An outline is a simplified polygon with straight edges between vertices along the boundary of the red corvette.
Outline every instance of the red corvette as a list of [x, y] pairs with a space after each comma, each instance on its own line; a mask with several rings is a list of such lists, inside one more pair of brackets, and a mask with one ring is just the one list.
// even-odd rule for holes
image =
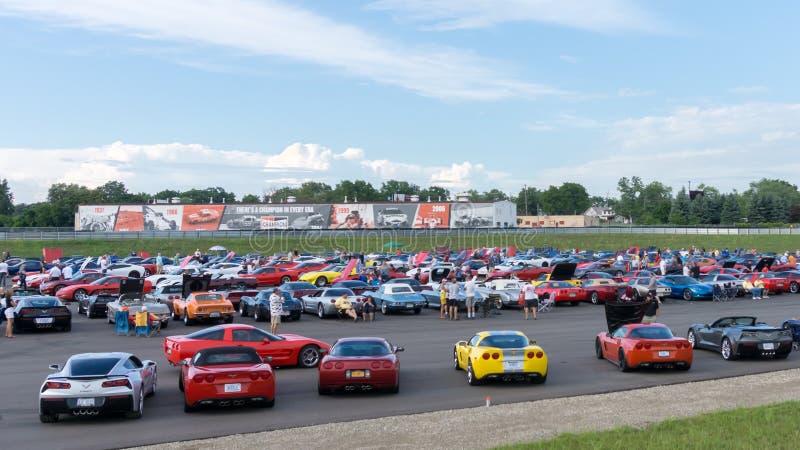
[[624, 274], [621, 278], [622, 281], [626, 283], [633, 279], [643, 277], [649, 277], [653, 272], [646, 270], [634, 270], [636, 271], [631, 271]]
[[[87, 273], [82, 273], [68, 280], [51, 280], [43, 281], [39, 286], [40, 293], [44, 295], [52, 295], [59, 291], [63, 287], [79, 284], [83, 284], [90, 283], [104, 277], [102, 273], [96, 272], [89, 272]], [[34, 287], [30, 283], [28, 287]]]
[[273, 357], [272, 366], [298, 366], [307, 368], [314, 367], [319, 363], [322, 353], [327, 352], [330, 348], [329, 344], [313, 339], [291, 334], [274, 335], [254, 326], [239, 324], [228, 324], [207, 328], [188, 335], [169, 336], [164, 339], [164, 355], [171, 364], [176, 365], [182, 360], [193, 357], [199, 350], [224, 346], [238, 345], [253, 348], [262, 357]]
[[297, 280], [298, 275], [297, 271], [290, 269], [271, 267], [262, 267], [251, 273], [241, 275], [242, 278], [255, 278], [258, 282], [258, 286], [276, 286], [288, 282]]
[[595, 348], [597, 359], [606, 359], [611, 362], [617, 364], [621, 371], [626, 372], [634, 369], [647, 367], [656, 368], [675, 368], [683, 370], [689, 370], [693, 360], [693, 349], [687, 339], [675, 337], [667, 326], [658, 323], [648, 324], [635, 323], [621, 326], [612, 333], [598, 333], [595, 343]]
[[323, 396], [335, 390], [362, 390], [385, 389], [392, 393], [399, 393], [399, 361], [397, 355], [404, 348], [391, 345], [385, 338], [357, 337], [359, 338], [344, 338], [337, 341], [331, 349], [329, 354], [324, 357], [319, 366], [318, 393]]
[[[120, 282], [127, 277], [121, 276], [107, 276], [90, 283], [77, 284], [65, 287], [61, 289], [56, 293], [56, 297], [63, 301], [79, 301], [86, 296], [91, 296], [101, 292], [113, 294], [118, 294], [120, 289]], [[146, 280], [144, 282], [144, 293], [149, 293], [152, 289], [152, 284]]]
[[544, 294], [548, 294], [550, 299], [555, 303], [562, 302], [569, 302], [573, 305], [577, 305], [582, 301], [587, 299], [587, 292], [582, 288], [564, 281], [546, 281], [534, 288], [536, 293], [541, 299]]
[[619, 284], [612, 279], [605, 279], [600, 278], [596, 279], [590, 279], [583, 282], [582, 287], [585, 291], [587, 300], [594, 304], [598, 304], [616, 300]]
[[180, 361], [181, 369], [181, 376], [179, 380], [179, 389], [184, 392], [184, 411], [188, 413], [202, 406], [239, 406], [248, 403], [266, 407], [274, 407], [275, 397], [275, 379], [273, 370], [267, 362], [272, 358], [262, 359], [256, 351], [248, 347], [235, 346], [204, 349], [196, 353], [193, 358]]
[[520, 280], [527, 281], [533, 280], [543, 273], [550, 273], [553, 269], [550, 267], [540, 267], [533, 265], [517, 265], [504, 270], [495, 269], [485, 277], [488, 282], [493, 279], [508, 278], [515, 276]]
[[740, 279], [745, 280], [749, 280], [751, 283], [758, 279], [762, 281], [765, 289], [767, 289], [769, 293], [777, 293], [775, 294], [787, 293], [791, 291], [791, 283], [785, 272], [761, 272], [763, 273], [745, 274], [740, 277]]

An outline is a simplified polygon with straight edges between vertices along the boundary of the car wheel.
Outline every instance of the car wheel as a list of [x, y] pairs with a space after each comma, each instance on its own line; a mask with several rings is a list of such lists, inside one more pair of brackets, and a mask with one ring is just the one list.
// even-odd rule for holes
[[184, 309], [183, 316], [183, 321], [185, 326], [187, 326], [191, 325], [191, 321], [188, 316], [188, 312], [185, 310]]
[[786, 359], [789, 355], [789, 353], [783, 353], [781, 354], [776, 354], [774, 355], [774, 359]]
[[591, 303], [596, 305], [600, 303], [599, 294], [596, 292], [592, 292], [590, 300], [591, 300]]
[[320, 319], [324, 319], [325, 317], [325, 313], [324, 308], [322, 304], [318, 304], [317, 313], [317, 314]]
[[168, 318], [167, 320], [163, 321], [161, 325], [161, 329], [167, 329], [169, 325], [170, 321]]
[[179, 378], [178, 383], [179, 391], [184, 392], [184, 388], [183, 377], [182, 371], [180, 374], [179, 372]]
[[793, 351], [800, 351], [800, 342], [794, 342], [793, 341], [792, 346]]
[[399, 393], [399, 380], [397, 384], [396, 384], [392, 387], [388, 389], [387, 390], [388, 393], [395, 394]]
[[260, 309], [257, 305], [253, 313], [253, 317], [256, 322], [260, 322], [264, 320], [261, 313], [260, 314]]
[[453, 367], [456, 371], [460, 370], [460, 366], [458, 360], [458, 356], [457, 351], [454, 347], [453, 354]]
[[679, 370], [683, 371], [687, 371], [691, 369], [691, 364], [684, 364], [686, 365], [677, 366], [676, 368]]
[[40, 414], [39, 417], [41, 423], [53, 423], [57, 422], [59, 418], [59, 414]]
[[315, 345], [305, 345], [300, 351], [298, 355], [298, 366], [305, 368], [312, 368], [316, 366], [319, 362], [321, 353], [320, 348]]
[[264, 408], [270, 408], [274, 407], [275, 403], [275, 398], [273, 398], [260, 404], [261, 407]]
[[417, 315], [421, 313], [421, 308], [414, 308], [413, 312], [416, 316]]
[[144, 277], [148, 277], [152, 275], [152, 274], [149, 269], [144, 269]]
[[224, 323], [229, 324], [233, 323], [234, 321], [234, 317], [232, 313], [229, 316], [224, 319]]
[[187, 403], [186, 404], [186, 400], [184, 400], [184, 412], [186, 413], [190, 413], [195, 411], [196, 409], [195, 407]]
[[639, 290], [634, 289], [633, 294], [633, 301], [637, 302], [640, 301], [641, 297], [638, 291]]
[[287, 283], [291, 281], [291, 278], [289, 276], [285, 276], [280, 279], [280, 283], [283, 284]]
[[59, 290], [64, 288], [64, 285], [57, 285], [53, 290], [53, 295], [57, 294], [57, 293]]
[[799, 284], [796, 282], [792, 282], [790, 283], [790, 287], [789, 289], [790, 293], [797, 294], [799, 291], [800, 293], [800, 284]]
[[697, 344], [697, 336], [695, 332], [696, 331], [690, 330], [687, 335], [687, 339], [692, 349], [696, 348]]
[[326, 395], [330, 394], [331, 391], [329, 389], [321, 387], [318, 383], [318, 394], [321, 395]]
[[623, 372], [627, 372], [631, 371], [631, 367], [629, 366], [627, 361], [625, 355], [624, 351], [621, 348], [619, 351], [619, 369]]
[[135, 271], [131, 271], [128, 275], [129, 278], [139, 278], [140, 276], [139, 272]]
[[471, 362], [468, 367], [467, 374], [467, 380], [469, 385], [473, 386], [477, 386], [481, 384], [482, 384], [481, 381], [476, 378]]
[[63, 327], [62, 331], [66, 332], [70, 332], [71, 330], [71, 321], [70, 323]]
[[734, 353], [731, 341], [727, 337], [722, 340], [721, 346], [721, 353], [724, 360], [728, 361], [738, 359]]
[[79, 302], [86, 298], [86, 291], [83, 289], [77, 289], [74, 293], [73, 295], [73, 299]]
[[302, 314], [299, 310], [298, 312], [292, 312], [290, 316], [290, 319], [296, 321], [297, 321], [301, 320]]
[[130, 419], [139, 419], [143, 416], [144, 396], [144, 389], [141, 385], [138, 406], [137, 410], [126, 413], [126, 417]]
[[693, 299], [693, 295], [691, 291], [692, 290], [686, 289], [683, 292], [683, 299], [687, 301], [691, 301]]
[[547, 373], [543, 376], [535, 377], [531, 377], [528, 381], [532, 384], [543, 384], [546, 382], [547, 378]]
[[323, 287], [327, 285], [327, 279], [324, 277], [320, 277], [315, 281], [315, 285], [318, 287]]
[[595, 345], [595, 349], [596, 357], [599, 359], [603, 359], [604, 357], [601, 344], [599, 339], [597, 338], [596, 337]]
[[[181, 320], [181, 316], [179, 315], [177, 310], [173, 309], [172, 314], [172, 319], [176, 321]], [[110, 319], [109, 320], [110, 322]]]
[[389, 311], [386, 303], [385, 301], [381, 303], [381, 313], [384, 315], [388, 315], [389, 313]]
[[616, 277], [620, 278], [625, 275], [623, 271], [617, 271], [615, 274]]
[[157, 387], [157, 372], [154, 372], [153, 375], [153, 382], [152, 386], [151, 391], [148, 396], [154, 396], [156, 395]]
[[246, 304], [244, 301], [240, 301], [239, 310], [240, 316], [243, 317], [247, 317], [247, 313]]
[[247, 284], [243, 282], [239, 282], [237, 285], [237, 289], [242, 291], [247, 289]]

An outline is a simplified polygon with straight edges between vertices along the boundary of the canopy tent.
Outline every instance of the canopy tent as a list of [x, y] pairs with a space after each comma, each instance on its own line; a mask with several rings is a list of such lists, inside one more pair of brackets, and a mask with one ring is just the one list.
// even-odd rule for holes
[[397, 249], [402, 248], [406, 246], [406, 244], [399, 242], [395, 241], [386, 242], [383, 246], [384, 249], [393, 249], [391, 248]]
[[227, 251], [227, 250], [224, 246], [218, 245], [216, 245], [209, 248], [209, 251], [218, 252], [220, 252]]

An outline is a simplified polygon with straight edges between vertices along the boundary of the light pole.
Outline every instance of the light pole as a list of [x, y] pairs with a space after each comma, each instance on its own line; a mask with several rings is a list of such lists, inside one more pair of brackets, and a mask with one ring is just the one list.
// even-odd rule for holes
[[528, 216], [528, 204], [527, 189], [527, 185], [523, 185], [524, 194], [525, 212], [525, 216]]

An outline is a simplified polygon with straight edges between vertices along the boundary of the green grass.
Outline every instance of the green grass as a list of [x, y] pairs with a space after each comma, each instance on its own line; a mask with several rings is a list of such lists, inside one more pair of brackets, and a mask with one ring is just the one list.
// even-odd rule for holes
[[642, 429], [623, 427], [600, 432], [590, 432], [577, 434], [567, 433], [560, 435], [553, 439], [518, 445], [498, 447], [503, 450], [564, 449], [654, 449], [672, 450], [679, 449], [796, 449], [800, 440], [800, 402], [793, 401], [752, 408], [744, 408], [702, 415], [684, 419], [673, 419], [653, 424]]
[[405, 249], [411, 251], [429, 250], [436, 246], [449, 246], [454, 249], [465, 248], [478, 248], [486, 246], [501, 247], [515, 245], [519, 248], [542, 247], [551, 246], [563, 249], [575, 248], [584, 249], [623, 249], [632, 245], [677, 248], [695, 246], [709, 248], [756, 248], [762, 251], [793, 251], [800, 247], [800, 239], [795, 235], [713, 236], [662, 235], [636, 234], [575, 234], [557, 235], [532, 233], [528, 234], [490, 235], [486, 234], [468, 235], [453, 235], [434, 237], [400, 238], [393, 236], [391, 232], [377, 232], [365, 237], [308, 238], [304, 239], [293, 237], [267, 238], [260, 235], [250, 238], [137, 239], [40, 240], [14, 240], [0, 241], [0, 250], [8, 250], [11, 254], [30, 257], [41, 256], [43, 247], [52, 248], [62, 248], [64, 255], [76, 254], [91, 255], [115, 252], [120, 255], [127, 254], [132, 250], [158, 252], [171, 256], [178, 252], [185, 254], [192, 252], [197, 248], [204, 250], [217, 243], [242, 254], [252, 251], [268, 254], [296, 249], [312, 252], [321, 252], [343, 247], [350, 251], [377, 251], [388, 241], [396, 240], [407, 244]]

